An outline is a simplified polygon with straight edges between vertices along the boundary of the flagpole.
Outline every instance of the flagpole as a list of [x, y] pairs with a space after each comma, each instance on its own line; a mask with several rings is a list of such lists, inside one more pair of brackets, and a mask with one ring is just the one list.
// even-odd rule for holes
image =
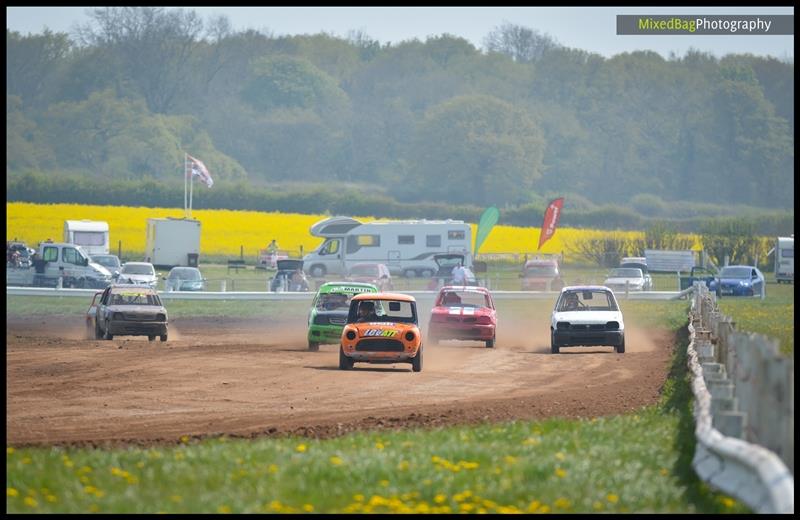
[[186, 178], [187, 174], [188, 159], [188, 155], [185, 151], [184, 156], [184, 173], [183, 171], [184, 177], [184, 218], [187, 214], [187, 182]]
[[189, 185], [189, 218], [191, 218], [192, 202], [193, 184], [194, 176], [193, 171], [190, 176]]

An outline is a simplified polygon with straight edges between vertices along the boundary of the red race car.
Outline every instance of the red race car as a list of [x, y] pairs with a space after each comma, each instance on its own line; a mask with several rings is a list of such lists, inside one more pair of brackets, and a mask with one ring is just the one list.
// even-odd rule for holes
[[451, 339], [484, 341], [487, 348], [493, 348], [495, 344], [497, 319], [495, 306], [490, 291], [483, 287], [459, 286], [445, 286], [440, 289], [431, 312], [428, 334], [428, 338], [431, 343]]

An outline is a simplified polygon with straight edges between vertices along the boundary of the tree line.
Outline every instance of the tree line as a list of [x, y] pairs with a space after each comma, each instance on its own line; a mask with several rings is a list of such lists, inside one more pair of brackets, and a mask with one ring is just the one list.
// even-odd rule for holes
[[[647, 50], [608, 57], [558, 44], [544, 33], [507, 23], [487, 34], [485, 50], [451, 34], [382, 45], [361, 31], [341, 37], [325, 34], [277, 37], [259, 30], [234, 31], [225, 17], [202, 20], [194, 10], [148, 7], [92, 8], [89, 22], [70, 34], [49, 32], [25, 35], [7, 29], [7, 176], [39, 171], [55, 177], [118, 181], [149, 200], [162, 198], [163, 183], [181, 182], [185, 151], [206, 162], [216, 186], [197, 201], [237, 196], [248, 198], [247, 184], [263, 196], [262, 205], [278, 205], [281, 185], [304, 183], [309, 212], [328, 185], [328, 209], [339, 207], [333, 202], [339, 186], [359, 186], [342, 213], [354, 214], [373, 205], [418, 217], [459, 217], [493, 204], [503, 208], [504, 218], [543, 208], [549, 199], [562, 195], [574, 204], [571, 219], [606, 207], [608, 225], [666, 216], [682, 201], [708, 207], [793, 208], [793, 63], [749, 55], [712, 56], [695, 50], [667, 59]], [[95, 203], [108, 202], [112, 194], [95, 192]], [[669, 218], [705, 218], [689, 212]]]

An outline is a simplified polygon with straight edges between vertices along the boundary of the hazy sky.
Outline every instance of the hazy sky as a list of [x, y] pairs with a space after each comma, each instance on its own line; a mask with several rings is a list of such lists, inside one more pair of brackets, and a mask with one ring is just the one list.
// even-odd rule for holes
[[[235, 30], [252, 29], [267, 31], [276, 36], [325, 32], [345, 38], [350, 30], [360, 30], [383, 43], [435, 36], [447, 33], [465, 38], [478, 47], [482, 47], [484, 37], [496, 27], [506, 22], [538, 30], [551, 36], [563, 45], [598, 53], [608, 57], [618, 53], [639, 50], [653, 50], [668, 58], [670, 51], [682, 56], [690, 47], [721, 56], [728, 53], [748, 53], [793, 59], [793, 36], [717, 35], [650, 35], [644, 36], [616, 35], [616, 14], [760, 14], [765, 15], [794, 14], [794, 7], [640, 7], [346, 7], [194, 7], [203, 19], [222, 14], [227, 16]], [[41, 33], [45, 27], [57, 32], [70, 32], [76, 24], [88, 22], [87, 7], [7, 7], [7, 28], [24, 33]]]

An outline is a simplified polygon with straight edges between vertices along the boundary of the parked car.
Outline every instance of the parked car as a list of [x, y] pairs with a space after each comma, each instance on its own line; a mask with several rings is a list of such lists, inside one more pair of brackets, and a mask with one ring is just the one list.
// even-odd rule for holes
[[496, 335], [497, 315], [492, 296], [488, 289], [480, 287], [446, 286], [441, 288], [436, 298], [431, 312], [428, 333], [428, 338], [431, 343], [435, 344], [442, 340], [472, 340], [484, 342], [487, 348], [495, 347]]
[[714, 269], [710, 267], [699, 266], [695, 266], [691, 268], [689, 275], [679, 275], [679, 290], [683, 291], [688, 288], [693, 286], [694, 282], [703, 282], [710, 289], [715, 288], [717, 285], [712, 285], [719, 273]]
[[475, 275], [471, 269], [465, 265], [465, 255], [458, 253], [441, 253], [433, 255], [432, 258], [437, 265], [437, 269], [428, 285], [428, 290], [435, 290], [443, 286], [451, 285], [453, 281], [453, 269], [458, 265], [464, 266], [464, 285], [469, 286], [478, 286], [479, 284]]
[[351, 282], [327, 282], [320, 286], [314, 298], [308, 317], [308, 350], [318, 352], [320, 344], [339, 344], [342, 336], [342, 330], [347, 322], [351, 298], [357, 294], [379, 292], [374, 284]]
[[170, 271], [167, 276], [162, 279], [165, 281], [165, 289], [167, 292], [176, 291], [204, 291], [206, 279], [204, 279], [199, 269], [192, 267], [173, 267]]
[[277, 273], [271, 278], [269, 286], [271, 292], [298, 292], [309, 291], [309, 284], [306, 275], [303, 271], [303, 260], [293, 260], [286, 259], [282, 260], [277, 260]]
[[607, 286], [567, 286], [562, 289], [551, 316], [551, 353], [559, 353], [560, 347], [571, 346], [614, 346], [617, 353], [625, 353], [625, 340], [623, 316], [613, 292]]
[[387, 266], [382, 263], [360, 263], [352, 266], [349, 270], [346, 280], [356, 282], [371, 284], [377, 287], [380, 292], [390, 291], [393, 290], [393, 284], [391, 274]]
[[420, 372], [422, 368], [422, 358], [423, 348], [421, 335], [418, 325], [418, 318], [415, 298], [409, 295], [390, 293], [367, 293], [354, 296], [351, 300], [347, 322], [342, 332], [339, 356], [339, 368], [343, 370], [352, 369], [355, 362], [378, 363], [411, 363], [413, 372]]
[[640, 268], [614, 268], [609, 273], [603, 285], [614, 291], [623, 292], [627, 290], [632, 291], [643, 291], [646, 283], [645, 275]]
[[109, 286], [103, 291], [95, 310], [95, 338], [109, 340], [118, 335], [143, 335], [148, 336], [148, 340], [153, 341], [158, 335], [163, 343], [168, 340], [168, 318], [167, 313], [155, 289], [141, 285], [129, 284], [118, 284]]
[[643, 291], [653, 291], [653, 283], [652, 276], [649, 274], [648, 269], [643, 257], [635, 257], [631, 258], [624, 258], [619, 267], [622, 268], [636, 268], [641, 269], [644, 277]]
[[117, 255], [109, 254], [99, 254], [95, 255], [90, 255], [90, 261], [101, 265], [107, 269], [112, 274], [121, 270], [121, 261]]
[[522, 290], [531, 290], [542, 291], [547, 290], [560, 291], [564, 284], [563, 280], [560, 274], [557, 260], [550, 259], [548, 260], [528, 260], [523, 267], [523, 272], [519, 275], [522, 279]]
[[123, 284], [128, 284], [143, 285], [155, 289], [157, 285], [158, 279], [154, 266], [148, 262], [127, 262], [121, 266], [117, 282]]
[[709, 287], [710, 290], [715, 291], [719, 288], [718, 294], [722, 296], [765, 296], [765, 292], [766, 288], [764, 275], [759, 269], [753, 266], [739, 265], [730, 265], [722, 268], [716, 280], [712, 281]]

